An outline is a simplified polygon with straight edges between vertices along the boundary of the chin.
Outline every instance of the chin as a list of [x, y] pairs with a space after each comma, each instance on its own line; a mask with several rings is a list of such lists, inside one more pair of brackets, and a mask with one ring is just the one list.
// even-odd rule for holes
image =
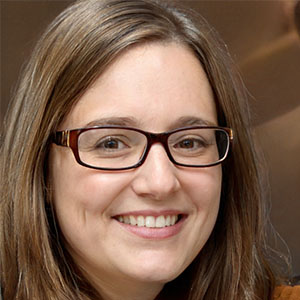
[[134, 269], [130, 268], [129, 276], [133, 277], [137, 280], [145, 282], [155, 282], [166, 283], [173, 280], [177, 277], [183, 272], [186, 267], [181, 265], [177, 260], [172, 261], [164, 260], [157, 260], [156, 258], [152, 259], [150, 258], [139, 263]]

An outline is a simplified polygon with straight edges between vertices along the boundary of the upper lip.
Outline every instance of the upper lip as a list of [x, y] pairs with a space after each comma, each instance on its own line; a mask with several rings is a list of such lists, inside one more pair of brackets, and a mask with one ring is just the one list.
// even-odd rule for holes
[[178, 210], [168, 209], [166, 210], [161, 210], [157, 211], [151, 210], [145, 210], [129, 211], [121, 213], [119, 213], [113, 216], [113, 217], [124, 216], [152, 216], [156, 217], [161, 216], [176, 215], [180, 215], [187, 214], [182, 211]]

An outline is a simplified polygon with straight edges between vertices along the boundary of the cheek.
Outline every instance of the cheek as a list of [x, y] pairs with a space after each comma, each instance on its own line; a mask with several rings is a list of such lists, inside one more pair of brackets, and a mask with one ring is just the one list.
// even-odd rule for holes
[[85, 213], [94, 214], [105, 214], [108, 209], [121, 192], [125, 189], [128, 184], [126, 179], [122, 176], [111, 176], [99, 173], [91, 172], [87, 169], [87, 171], [75, 172], [67, 174], [66, 178], [61, 178], [59, 183], [57, 179], [54, 189], [55, 189], [55, 206], [68, 205], [69, 209], [73, 208]]
[[[95, 215], [105, 214], [108, 208], [128, 184], [130, 175], [122, 174], [103, 173], [99, 171], [86, 168], [79, 165], [67, 151], [54, 152], [50, 156], [49, 164], [50, 168], [50, 177], [54, 191], [54, 198], [53, 200], [57, 215], [62, 220], [67, 221], [71, 219], [71, 216], [77, 220], [82, 221], [80, 218], [86, 214]], [[75, 220], [71, 221], [75, 224]]]
[[199, 170], [185, 177], [186, 189], [189, 194], [189, 198], [193, 204], [194, 210], [195, 212], [193, 220], [193, 235], [192, 235], [194, 246], [195, 255], [197, 255], [201, 250], [209, 237], [215, 225], [219, 210], [222, 180], [222, 171], [221, 166], [217, 166]]
[[221, 167], [217, 166], [213, 167], [200, 169], [187, 170], [182, 178], [182, 188], [185, 192], [192, 206], [192, 211], [189, 217], [188, 230], [188, 234], [186, 235], [184, 243], [185, 247], [183, 251], [186, 251], [186, 255], [185, 266], [189, 265], [202, 249], [212, 233], [218, 214], [220, 201], [222, 178], [222, 174]]
[[[212, 167], [196, 170], [194, 170], [185, 175], [183, 184], [184, 184], [189, 194], [189, 196], [192, 201], [194, 205], [200, 213], [216, 213], [215, 210], [217, 210], [219, 205], [221, 192], [222, 182], [222, 169], [220, 165]], [[210, 207], [215, 209], [210, 211]]]

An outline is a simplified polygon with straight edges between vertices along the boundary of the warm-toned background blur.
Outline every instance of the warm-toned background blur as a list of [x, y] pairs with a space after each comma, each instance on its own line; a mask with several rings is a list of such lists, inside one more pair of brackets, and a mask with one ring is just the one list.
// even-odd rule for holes
[[[295, 18], [295, 11], [297, 11], [298, 27], [300, 23], [300, 4], [296, 7], [297, 1], [287, 0], [259, 0], [247, 1], [241, 0], [231, 1], [227, 0], [187, 1], [181, 0], [184, 4], [199, 11], [219, 32], [225, 41], [232, 55], [238, 66], [251, 95], [250, 104], [253, 111], [253, 123], [258, 142], [262, 149], [268, 166], [271, 191], [272, 207], [272, 220], [276, 229], [286, 242], [291, 251], [294, 275], [300, 275], [300, 39], [297, 33]], [[2, 124], [3, 118], [18, 78], [20, 70], [26, 61], [33, 46], [47, 24], [64, 8], [72, 1], [33, 0], [29, 1], [0, 0], [1, 6], [1, 85], [0, 120]]]

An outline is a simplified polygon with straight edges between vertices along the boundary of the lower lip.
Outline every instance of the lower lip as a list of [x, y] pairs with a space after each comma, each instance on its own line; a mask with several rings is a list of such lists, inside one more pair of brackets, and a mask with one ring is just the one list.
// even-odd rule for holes
[[142, 238], [147, 239], [157, 240], [169, 238], [176, 235], [181, 231], [183, 224], [187, 217], [183, 216], [175, 225], [161, 228], [156, 228], [140, 227], [122, 223], [116, 220], [124, 229]]

